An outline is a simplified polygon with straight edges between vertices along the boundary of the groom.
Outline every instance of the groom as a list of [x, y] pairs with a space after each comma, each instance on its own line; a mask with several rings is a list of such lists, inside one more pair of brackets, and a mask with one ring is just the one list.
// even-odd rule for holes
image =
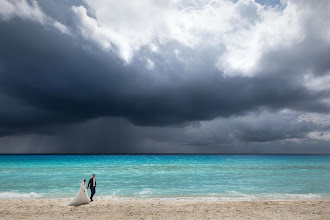
[[94, 173], [91, 179], [90, 178], [87, 188], [88, 190], [89, 186], [91, 191], [91, 195], [90, 197], [91, 201], [93, 201], [93, 197], [95, 193], [96, 183], [95, 175]]

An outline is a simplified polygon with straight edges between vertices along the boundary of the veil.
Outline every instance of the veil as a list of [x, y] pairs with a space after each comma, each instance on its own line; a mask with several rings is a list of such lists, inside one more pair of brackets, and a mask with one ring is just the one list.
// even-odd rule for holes
[[81, 183], [81, 187], [80, 188], [81, 190], [85, 190], [84, 178]]

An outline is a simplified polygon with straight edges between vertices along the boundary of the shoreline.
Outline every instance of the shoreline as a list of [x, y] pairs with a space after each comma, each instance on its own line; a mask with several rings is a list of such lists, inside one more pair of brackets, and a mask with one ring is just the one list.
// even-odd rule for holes
[[[223, 203], [230, 202], [297, 202], [301, 201], [304, 202], [309, 201], [330, 202], [329, 198], [324, 199], [320, 198], [302, 199], [259, 199], [261, 198], [255, 199], [222, 199], [205, 197], [185, 198], [155, 198], [157, 197], [151, 198], [133, 198], [127, 197], [99, 198], [95, 198], [94, 196], [94, 200], [99, 201], [157, 201], [190, 202], [225, 202]], [[43, 197], [39, 198], [0, 198], [0, 201], [69, 201], [73, 199], [75, 197], [69, 198], [52, 198]]]
[[[147, 201], [151, 200], [160, 201], [182, 201], [213, 202], [248, 202], [279, 201], [330, 201], [330, 195], [315, 194], [311, 193], [303, 194], [287, 194], [289, 193], [281, 194], [241, 194], [237, 193], [239, 194], [235, 196], [228, 194], [215, 195], [209, 196], [205, 195], [193, 196], [183, 196], [179, 195], [175, 196], [126, 196], [104, 195], [97, 195], [94, 197], [98, 200], [110, 201], [121, 200], [136, 200]], [[3, 200], [72, 200], [75, 196], [64, 196], [66, 197], [46, 195], [46, 196], [42, 194], [33, 192], [28, 193], [6, 192], [0, 192], [0, 201]]]
[[[98, 201], [157, 201], [190, 202], [289, 202], [296, 201], [294, 202], [304, 201], [321, 201], [330, 202], [330, 197], [315, 197], [307, 198], [309, 197], [297, 198], [298, 197], [290, 198], [269, 198], [271, 197], [263, 198], [252, 198], [254, 199], [248, 198], [235, 198], [213, 197], [156, 197], [123, 197], [101, 196], [97, 196], [93, 197]], [[23, 201], [57, 201], [55, 200], [62, 201], [70, 201], [75, 197], [15, 197], [11, 198], [9, 197], [5, 197], [0, 199], [0, 201], [16, 201], [14, 200]]]
[[142, 199], [97, 200], [86, 205], [77, 207], [67, 206], [60, 206], [70, 201], [70, 199], [0, 199], [0, 219], [80, 219], [174, 219], [270, 219], [330, 219], [330, 201], [320, 200], [260, 201], [193, 201]]

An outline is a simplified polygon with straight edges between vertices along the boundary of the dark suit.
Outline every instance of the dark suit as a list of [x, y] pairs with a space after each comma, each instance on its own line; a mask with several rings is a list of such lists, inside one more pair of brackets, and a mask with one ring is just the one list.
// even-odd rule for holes
[[95, 186], [94, 188], [93, 182], [93, 178], [91, 178], [88, 183], [88, 189], [90, 186], [91, 194], [91, 198], [90, 196], [91, 200], [92, 200], [95, 193], [96, 182], [96, 178], [95, 181]]

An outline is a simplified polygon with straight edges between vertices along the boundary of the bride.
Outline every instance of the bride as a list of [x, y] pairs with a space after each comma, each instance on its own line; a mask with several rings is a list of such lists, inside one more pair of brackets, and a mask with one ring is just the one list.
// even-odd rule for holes
[[81, 183], [80, 189], [79, 191], [74, 198], [67, 206], [78, 206], [82, 205], [87, 204], [90, 202], [85, 185], [86, 181], [84, 178]]

